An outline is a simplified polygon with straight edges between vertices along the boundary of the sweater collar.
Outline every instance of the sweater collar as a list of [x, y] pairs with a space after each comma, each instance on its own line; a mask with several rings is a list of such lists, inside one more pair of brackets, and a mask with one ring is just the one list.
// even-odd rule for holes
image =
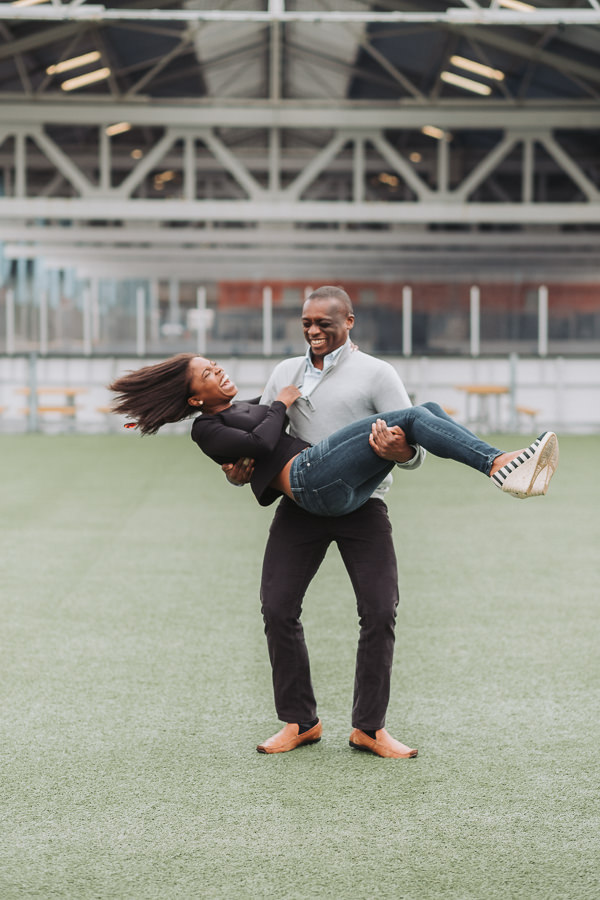
[[345, 350], [349, 350], [351, 343], [350, 337], [348, 337], [346, 342], [323, 358], [323, 369], [317, 369], [314, 365], [311, 356], [310, 346], [307, 348], [305, 356], [306, 364], [306, 369], [320, 375], [325, 373], [329, 368], [337, 363]]

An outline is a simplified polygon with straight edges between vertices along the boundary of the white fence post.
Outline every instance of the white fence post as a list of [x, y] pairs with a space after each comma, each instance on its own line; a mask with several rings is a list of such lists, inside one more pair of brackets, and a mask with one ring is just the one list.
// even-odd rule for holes
[[146, 324], [145, 317], [146, 313], [145, 292], [144, 287], [138, 287], [136, 293], [136, 355], [142, 358], [146, 352]]
[[15, 351], [15, 298], [13, 289], [9, 289], [6, 293], [5, 303], [6, 325], [6, 351], [7, 355], [12, 355]]
[[206, 304], [207, 294], [206, 287], [202, 286], [197, 288], [196, 296], [197, 300], [197, 351], [200, 356], [205, 356], [206, 352], [207, 311], [206, 310]]
[[39, 351], [41, 355], [47, 355], [48, 351], [48, 298], [47, 291], [43, 290], [40, 294], [40, 299], [39, 340]]
[[402, 290], [402, 350], [404, 357], [412, 356], [412, 288], [409, 286], [404, 286]]
[[478, 286], [473, 285], [470, 289], [470, 350], [471, 356], [475, 357], [479, 356], [480, 350], [480, 290]]
[[83, 352], [85, 356], [90, 356], [92, 352], [91, 317], [91, 294], [90, 287], [86, 286], [83, 290]]
[[263, 356], [272, 356], [272, 291], [271, 287], [265, 286], [263, 290]]
[[548, 350], [548, 288], [543, 285], [538, 288], [538, 354], [543, 357], [547, 356]]

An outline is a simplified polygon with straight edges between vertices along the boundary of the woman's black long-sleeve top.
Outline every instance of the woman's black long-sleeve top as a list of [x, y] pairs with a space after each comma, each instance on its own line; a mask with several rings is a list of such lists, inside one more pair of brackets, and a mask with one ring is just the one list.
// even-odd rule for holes
[[289, 460], [310, 445], [302, 440], [294, 438], [285, 432], [287, 407], [280, 401], [275, 401], [269, 406], [259, 403], [259, 398], [246, 402], [236, 402], [220, 413], [199, 415], [193, 422], [191, 436], [203, 452], [220, 465], [236, 462], [241, 456], [255, 459], [255, 467], [250, 483], [258, 502], [265, 507], [272, 503], [282, 494], [269, 485]]

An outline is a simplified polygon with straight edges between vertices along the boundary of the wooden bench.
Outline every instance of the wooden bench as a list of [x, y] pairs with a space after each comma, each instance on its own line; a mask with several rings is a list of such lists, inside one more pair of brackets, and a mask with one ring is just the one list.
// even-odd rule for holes
[[[30, 428], [36, 428], [35, 421], [39, 415], [55, 414], [68, 424], [68, 431], [73, 430], [77, 412], [76, 399], [78, 395], [87, 392], [87, 388], [83, 387], [59, 386], [36, 386], [35, 392], [36, 405], [27, 407], [23, 411], [30, 419]], [[16, 388], [16, 393], [27, 396], [31, 401], [31, 389], [28, 387]], [[48, 402], [43, 402], [42, 397]]]
[[[500, 398], [510, 392], [509, 387], [502, 385], [456, 385], [456, 389], [465, 392], [467, 399], [467, 426], [472, 427], [477, 427], [487, 432], [501, 429], [500, 404]], [[472, 398], [476, 405], [475, 410], [471, 410], [471, 402]], [[494, 409], [491, 408], [492, 399], [494, 403]]]
[[96, 407], [96, 411], [104, 416], [106, 431], [112, 433], [120, 432], [122, 429], [122, 418], [117, 414], [115, 414], [113, 408], [109, 405], [104, 405]]
[[527, 422], [528, 429], [535, 430], [535, 422], [540, 410], [539, 410], [522, 405], [517, 405], [515, 408], [520, 426], [521, 422]]
[[[87, 393], [87, 388], [83, 387], [57, 386], [39, 386], [35, 389], [38, 396], [44, 394], [55, 394], [62, 395], [74, 401], [74, 399], [78, 394]], [[29, 387], [16, 388], [16, 392], [23, 395], [30, 396], [31, 390]]]
[[[76, 413], [76, 407], [72, 405], [37, 405], [37, 413], [59, 413], [68, 416], [74, 416]], [[22, 410], [27, 416], [30, 412], [30, 407], [26, 407]]]

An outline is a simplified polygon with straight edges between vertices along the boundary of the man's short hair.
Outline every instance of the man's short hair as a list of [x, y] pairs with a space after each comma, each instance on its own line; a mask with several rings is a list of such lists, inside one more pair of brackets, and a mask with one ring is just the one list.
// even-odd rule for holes
[[343, 288], [336, 286], [323, 286], [318, 288], [308, 295], [307, 300], [313, 300], [336, 299], [343, 305], [348, 316], [353, 316], [354, 312], [352, 302], [349, 295]]

